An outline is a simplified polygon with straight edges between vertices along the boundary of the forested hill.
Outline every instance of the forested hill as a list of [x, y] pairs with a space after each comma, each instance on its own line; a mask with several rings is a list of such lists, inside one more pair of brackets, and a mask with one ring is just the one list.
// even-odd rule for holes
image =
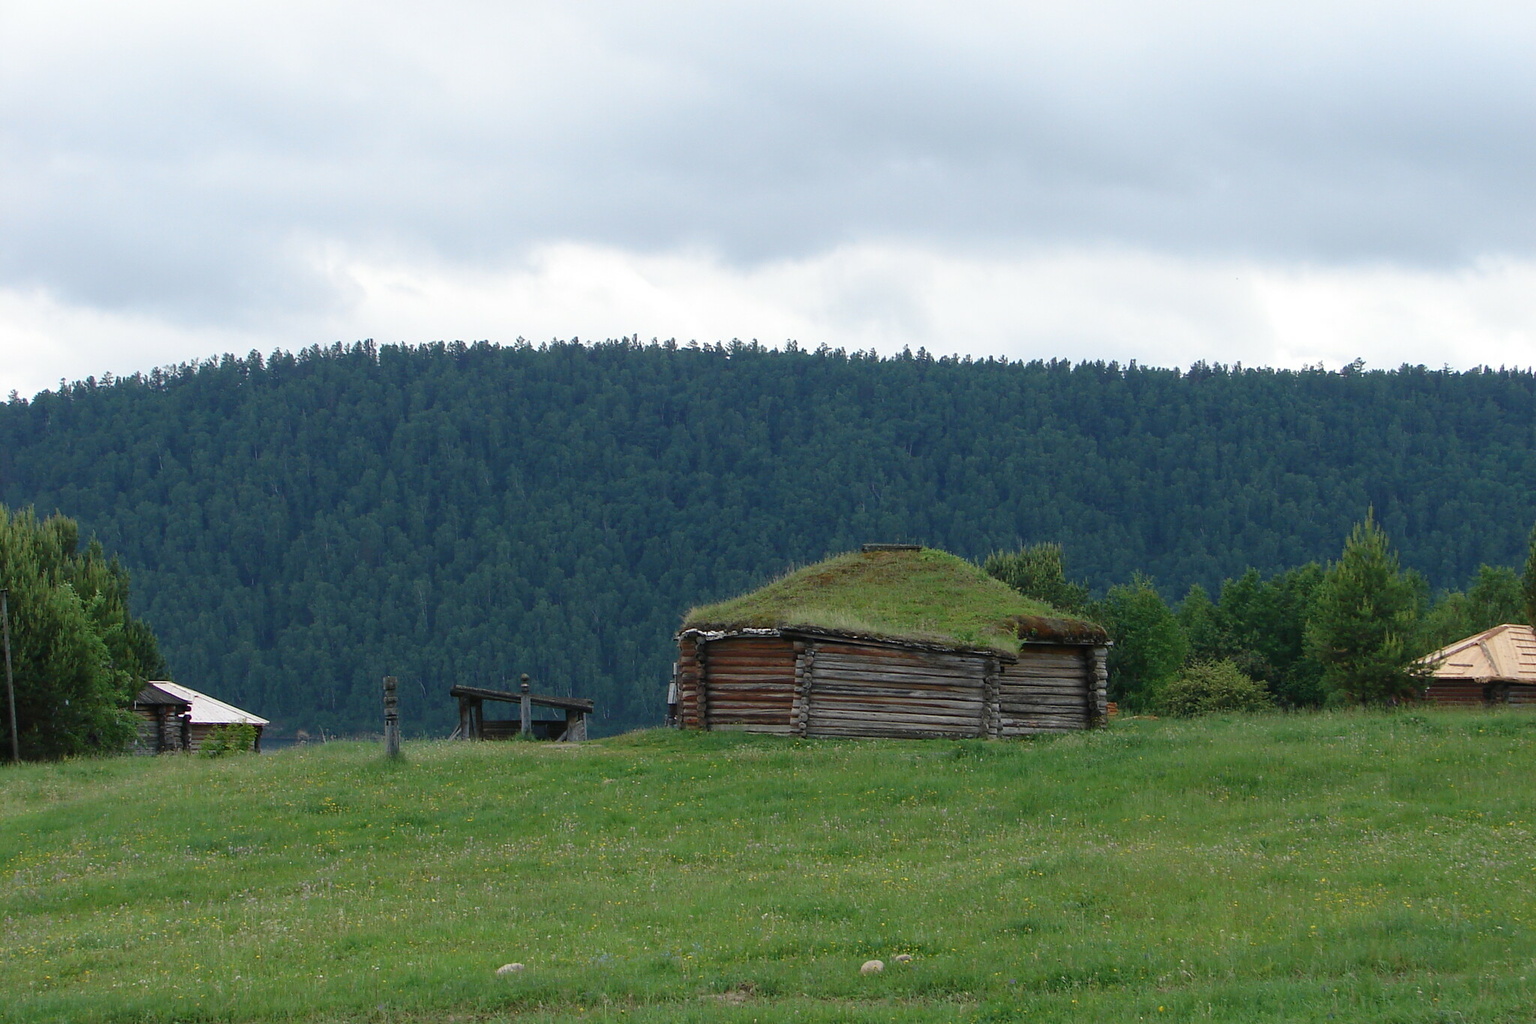
[[869, 541], [919, 540], [972, 558], [1025, 541], [1060, 540], [1070, 572], [1099, 589], [1145, 570], [1171, 598], [1253, 567], [1265, 572], [1336, 556], [1346, 532], [1370, 505], [1409, 565], [1440, 587], [1459, 586], [1480, 563], [1520, 564], [1536, 496], [1536, 377], [1521, 371], [1290, 372], [1198, 366], [1187, 372], [1101, 364], [1015, 363], [761, 349], [753, 344], [698, 348], [624, 344], [355, 346], [210, 361], [134, 378], [80, 383], [0, 407], [0, 502], [72, 515], [131, 568], [137, 609], [157, 631], [174, 677], [272, 717], [279, 729], [348, 730], [375, 724], [381, 675], [401, 676], [406, 729], [445, 733], [452, 727], [451, 683], [497, 685], [526, 670], [539, 688], [596, 697], [605, 730], [660, 721], [673, 632], [686, 608], [755, 586], [790, 567]]

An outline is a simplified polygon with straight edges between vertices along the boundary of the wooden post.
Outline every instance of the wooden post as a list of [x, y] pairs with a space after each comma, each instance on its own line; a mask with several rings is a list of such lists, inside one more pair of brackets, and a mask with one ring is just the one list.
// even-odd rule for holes
[[400, 739], [397, 700], [397, 678], [392, 676], [385, 676], [383, 682], [384, 732], [385, 752], [387, 757], [397, 759], [400, 755]]
[[525, 739], [532, 739], [531, 699], [528, 673], [523, 673], [520, 677], [520, 736]]
[[19, 736], [14, 694], [8, 608], [8, 589], [0, 589], [0, 621], [3, 621], [3, 631], [4, 653], [10, 732], [12, 759], [13, 763], [19, 763]]

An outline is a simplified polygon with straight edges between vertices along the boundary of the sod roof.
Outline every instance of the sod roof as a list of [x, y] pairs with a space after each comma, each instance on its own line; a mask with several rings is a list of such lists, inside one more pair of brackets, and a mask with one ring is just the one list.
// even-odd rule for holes
[[751, 593], [719, 603], [693, 608], [684, 619], [683, 628], [709, 631], [766, 628], [845, 634], [966, 649], [989, 649], [1013, 656], [1023, 640], [1087, 643], [1104, 643], [1104, 630], [1091, 623], [1066, 617], [1045, 603], [1024, 596], [962, 558], [934, 549], [912, 550], [869, 550], [840, 555], [792, 572]]

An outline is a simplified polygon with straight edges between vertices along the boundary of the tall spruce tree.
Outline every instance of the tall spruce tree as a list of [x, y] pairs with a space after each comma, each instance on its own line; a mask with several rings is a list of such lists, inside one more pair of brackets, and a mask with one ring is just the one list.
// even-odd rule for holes
[[1366, 519], [1351, 530], [1338, 561], [1331, 563], [1315, 592], [1305, 634], [1307, 649], [1323, 667], [1322, 684], [1338, 698], [1357, 703], [1384, 703], [1416, 694], [1420, 676], [1409, 666], [1424, 599], [1424, 586], [1415, 574], [1403, 572], [1385, 534], [1374, 518], [1374, 510], [1368, 510]]

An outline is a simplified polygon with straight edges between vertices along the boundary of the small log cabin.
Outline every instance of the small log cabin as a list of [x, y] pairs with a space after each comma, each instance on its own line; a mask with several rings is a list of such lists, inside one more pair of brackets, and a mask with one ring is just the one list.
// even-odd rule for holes
[[133, 711], [140, 720], [139, 736], [134, 748], [137, 753], [156, 753], [177, 750], [198, 751], [211, 730], [224, 725], [245, 724], [253, 726], [255, 731], [252, 750], [259, 752], [261, 734], [270, 721], [191, 689], [169, 681], [150, 681], [134, 700]]
[[190, 739], [190, 719], [191, 703], [162, 689], [154, 683], [147, 683], [134, 700], [133, 711], [137, 721], [137, 735], [131, 751], [136, 754], [155, 754], [187, 749]]
[[907, 545], [866, 545], [862, 551], [834, 558], [789, 575], [750, 595], [691, 611], [678, 635], [674, 720], [680, 728], [834, 737], [1011, 737], [1097, 727], [1107, 722], [1107, 633], [1092, 623], [1061, 617], [951, 554]]
[[1536, 705], [1536, 631], [1524, 624], [1502, 624], [1442, 648], [1420, 659], [1418, 663], [1429, 672], [1423, 698], [1440, 705], [1478, 707], [1491, 704]]

